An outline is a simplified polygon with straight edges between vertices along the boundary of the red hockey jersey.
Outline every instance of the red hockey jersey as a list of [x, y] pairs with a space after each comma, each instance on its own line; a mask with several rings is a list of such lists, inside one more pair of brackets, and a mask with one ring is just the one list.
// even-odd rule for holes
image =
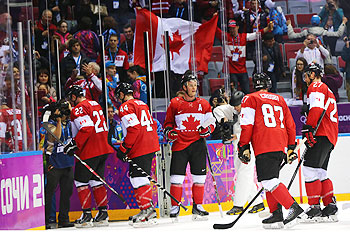
[[77, 154], [80, 158], [84, 160], [106, 154], [113, 153], [113, 148], [109, 145], [107, 140], [108, 134], [108, 130], [106, 121], [101, 107], [96, 101], [88, 100], [84, 100], [74, 107], [71, 112], [72, 134], [76, 142], [78, 147]]
[[336, 100], [334, 95], [327, 85], [320, 81], [318, 82], [314, 82], [308, 87], [307, 96], [307, 102], [310, 108], [307, 119], [306, 124], [311, 126], [316, 127], [318, 121], [328, 100], [330, 103], [328, 108], [325, 115], [316, 133], [316, 136], [327, 136], [330, 142], [335, 146], [337, 141], [338, 135], [338, 114], [337, 109]]
[[127, 156], [130, 158], [134, 158], [161, 150], [160, 149], [157, 132], [157, 123], [150, 114], [148, 106], [142, 101], [135, 99], [131, 99], [121, 105], [119, 111], [119, 116], [122, 122], [123, 135], [127, 135], [124, 138], [124, 142], [126, 147], [131, 149]]
[[[206, 100], [201, 98], [197, 98], [193, 101], [189, 102], [179, 97], [174, 97], [171, 101], [166, 113], [166, 118], [164, 124], [164, 128], [171, 127], [179, 131], [178, 138], [172, 145], [172, 151], [179, 151], [184, 149], [194, 142], [200, 139], [198, 128], [203, 125], [204, 122], [209, 121], [213, 117], [210, 104]], [[213, 132], [215, 127], [215, 121], [214, 119], [210, 125], [211, 129], [211, 132]]]
[[[254, 33], [239, 33], [237, 37], [233, 38], [229, 33], [226, 33], [227, 42], [228, 44], [227, 49], [225, 52], [226, 56], [228, 56], [229, 62], [229, 73], [247, 73], [246, 64], [246, 47], [247, 41], [253, 41], [257, 39], [257, 35], [254, 31]], [[221, 40], [222, 33], [221, 29], [217, 28], [216, 33], [216, 37]], [[261, 34], [263, 34], [264, 30], [260, 30]]]
[[[18, 144], [18, 150], [21, 151], [23, 150], [23, 131], [23, 126], [22, 121], [21, 110], [20, 109], [16, 109], [16, 119], [14, 119], [14, 113], [13, 109], [8, 108], [6, 109], [0, 109], [0, 138], [1, 142], [5, 142], [9, 147], [12, 150], [16, 149], [15, 148], [15, 138], [17, 138]], [[27, 130], [27, 143], [29, 149], [32, 142], [32, 135], [28, 123], [26, 124]], [[11, 137], [10, 138], [6, 138], [6, 132], [8, 132]], [[16, 129], [16, 135], [15, 132], [15, 127]]]
[[242, 130], [239, 144], [242, 146], [247, 144], [251, 141], [253, 149], [256, 156], [263, 153], [281, 151], [285, 153], [287, 152], [287, 146], [295, 144], [296, 132], [296, 127], [290, 111], [283, 97], [276, 94], [263, 91], [258, 91], [254, 93], [246, 95], [242, 100], [241, 121], [241, 126]]

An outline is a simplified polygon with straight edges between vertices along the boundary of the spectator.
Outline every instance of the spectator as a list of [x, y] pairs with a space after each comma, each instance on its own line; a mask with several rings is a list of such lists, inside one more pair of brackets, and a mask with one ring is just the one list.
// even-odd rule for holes
[[108, 61], [106, 64], [106, 69], [107, 89], [107, 101], [113, 108], [118, 109], [118, 108], [120, 105], [120, 104], [115, 96], [114, 91], [118, 84], [120, 80], [119, 81], [119, 76], [116, 71], [116, 68], [115, 63], [111, 62], [113, 61]]
[[312, 26], [303, 31], [299, 33], [294, 32], [293, 28], [291, 24], [290, 18], [287, 22], [288, 32], [288, 38], [291, 39], [303, 38], [310, 34], [310, 33], [315, 35], [318, 39], [322, 40], [322, 36], [337, 37], [341, 37], [344, 33], [345, 30], [347, 19], [348, 18], [344, 17], [342, 23], [338, 29], [337, 31], [329, 31], [320, 26], [320, 20], [319, 16], [315, 15], [311, 17], [311, 24]]
[[74, 38], [69, 41], [68, 45], [68, 49], [70, 52], [67, 56], [62, 59], [61, 66], [61, 83], [65, 83], [68, 78], [73, 75], [79, 76], [84, 75], [83, 71], [82, 70], [82, 66], [83, 64], [87, 64], [91, 61], [90, 60], [85, 54], [81, 52], [81, 41], [75, 38]]
[[345, 73], [346, 71], [346, 88], [348, 99], [349, 102], [350, 100], [350, 47], [349, 42], [350, 44], [348, 37], [346, 37], [344, 38], [345, 44], [342, 51], [341, 55], [342, 59], [346, 62]]
[[110, 145], [115, 144], [121, 144], [124, 139], [122, 130], [121, 123], [114, 119], [115, 113], [113, 106], [109, 105], [108, 106], [108, 122], [109, 126], [108, 135], [108, 142]]
[[[339, 0], [339, 2], [338, 0], [339, 6], [342, 10], [343, 8], [344, 16], [347, 17], [349, 20], [350, 16], [350, 2], [347, 0]], [[349, 26], [350, 24], [347, 24], [347, 30], [349, 33], [350, 29]]]
[[147, 91], [146, 78], [145, 71], [139, 66], [138, 65], [130, 67], [127, 73], [130, 79], [132, 80], [133, 84], [133, 91], [134, 89], [133, 95], [135, 99], [139, 99], [143, 101], [143, 102], [147, 104]]
[[[70, 198], [73, 192], [74, 168], [74, 157], [63, 153], [63, 145], [57, 142], [50, 133], [46, 133], [45, 138], [45, 152], [47, 164], [46, 168], [47, 178], [47, 183], [45, 189], [45, 217], [46, 229], [53, 228], [49, 224], [49, 215], [51, 211], [51, 205], [52, 199], [55, 194], [56, 189], [59, 183], [60, 191], [60, 199], [58, 221], [58, 227], [72, 227], [75, 225], [69, 221]], [[54, 117], [50, 118], [48, 126], [50, 131], [52, 132], [65, 143], [72, 137], [72, 131], [70, 121], [70, 116], [69, 103], [64, 100], [60, 100], [58, 104], [62, 107], [51, 114], [62, 115], [56, 118]]]
[[[5, 44], [7, 50], [9, 51], [10, 49], [9, 45], [11, 41], [8, 28], [8, 26], [9, 24], [11, 28], [12, 26], [12, 18], [10, 14], [6, 12], [0, 14], [0, 45], [4, 46]], [[12, 42], [12, 50], [13, 60], [16, 61], [17, 61], [18, 57], [18, 35], [16, 31], [11, 30]], [[10, 56], [10, 51], [9, 54]]]
[[126, 39], [120, 46], [120, 48], [128, 54], [128, 58], [129, 66], [133, 66], [133, 56], [134, 52], [133, 51], [134, 35], [134, 31], [131, 26], [130, 24], [126, 24], [123, 29], [124, 34]]
[[84, 96], [87, 100], [95, 100], [97, 103], [99, 100], [99, 98], [102, 92], [102, 81], [97, 75], [99, 74], [100, 70], [100, 69], [99, 65], [95, 62], [90, 62], [87, 64], [83, 64], [82, 66], [82, 70], [85, 74], [83, 78], [79, 77], [79, 79], [76, 75], [72, 75], [67, 81], [65, 85], [65, 89], [67, 90], [73, 85], [77, 85], [83, 88]]
[[47, 69], [41, 69], [38, 73], [37, 79], [37, 83], [35, 85], [34, 90], [37, 91], [38, 91], [40, 85], [42, 84], [47, 85], [48, 89], [48, 94], [56, 101], [57, 101], [57, 97], [55, 88], [52, 87], [52, 83], [49, 72]]
[[54, 33], [52, 37], [51, 50], [53, 54], [55, 50], [55, 45], [54, 41], [57, 40], [58, 42], [59, 53], [59, 57], [60, 61], [69, 54], [68, 45], [69, 41], [74, 37], [68, 32], [68, 25], [66, 21], [64, 20], [63, 20], [58, 23], [58, 30], [55, 32]]
[[60, 0], [48, 0], [46, 1], [39, 1], [39, 12], [43, 12], [46, 9], [50, 10], [53, 14], [53, 21], [56, 25], [56, 23], [62, 21], [60, 20], [66, 19], [68, 13], [67, 9], [67, 5], [68, 7], [70, 1]]
[[171, 1], [167, 0], [149, 0], [149, 1], [151, 4], [151, 11], [158, 16], [161, 16], [167, 18], [168, 16], [168, 15], [170, 4]]
[[313, 62], [318, 64], [322, 66], [323, 68], [325, 59], [329, 57], [330, 55], [329, 51], [320, 44], [319, 40], [317, 40], [315, 35], [310, 33], [311, 34], [308, 34], [305, 40], [304, 40], [302, 48], [298, 50], [296, 57], [296, 58], [303, 57], [305, 58], [308, 63], [309, 64]]
[[[277, 92], [277, 82], [279, 81], [279, 77], [286, 77], [285, 70], [283, 63], [283, 59], [279, 46], [279, 44], [275, 42], [274, 38], [274, 34], [271, 32], [269, 32], [264, 34], [263, 38], [262, 49], [262, 64], [263, 72], [267, 74], [270, 78], [272, 83], [272, 88], [271, 86], [270, 92], [275, 93]], [[253, 56], [253, 59], [256, 63], [256, 56]], [[257, 71], [257, 67], [255, 65], [255, 72]]]
[[303, 77], [305, 68], [306, 68], [308, 64], [305, 58], [301, 57], [296, 60], [296, 66], [293, 71], [292, 76], [292, 97], [295, 99], [299, 100], [303, 100], [303, 103], [307, 102], [306, 101], [305, 94], [306, 96], [307, 90], [307, 86], [305, 82]]
[[53, 34], [57, 29], [57, 28], [52, 22], [52, 12], [49, 10], [43, 10], [41, 20], [38, 21], [36, 25], [34, 30], [35, 32], [35, 45], [36, 49], [40, 54], [42, 56], [49, 58], [49, 43], [51, 42], [51, 38]]
[[268, 0], [265, 2], [265, 6], [269, 9], [269, 15], [270, 21], [273, 21], [274, 25], [273, 33], [276, 41], [279, 43], [282, 43], [282, 35], [286, 33], [287, 33], [287, 28], [286, 19], [281, 7], [275, 7], [275, 3], [270, 0]]
[[[342, 22], [344, 16], [343, 9], [339, 8], [336, 0], [328, 0], [325, 2], [327, 2], [325, 6], [324, 6], [319, 14], [320, 18], [321, 18], [321, 22], [320, 26], [324, 28], [329, 31], [337, 31]], [[331, 54], [333, 55], [335, 54], [335, 50], [336, 42], [337, 38], [327, 36], [327, 37], [324, 38], [326, 44], [330, 46]]]
[[96, 32], [97, 26], [98, 15], [94, 15], [92, 11], [91, 12], [91, 8], [90, 4], [92, 4], [91, 0], [76, 0], [71, 2], [75, 3], [73, 4], [75, 5], [74, 10], [74, 14], [78, 23], [79, 26], [83, 17], [88, 17], [91, 19], [92, 23], [90, 28], [89, 29]]
[[245, 11], [244, 16], [244, 24], [246, 24], [245, 32], [249, 33], [257, 31], [257, 30], [268, 26], [268, 14], [261, 8], [258, 0], [250, 0], [250, 5], [249, 9]]
[[343, 82], [343, 78], [342, 77], [339, 73], [334, 65], [330, 64], [326, 64], [324, 67], [324, 74], [322, 78], [322, 82], [324, 82], [333, 93], [336, 99], [336, 102], [340, 102], [338, 101], [340, 100], [338, 90], [341, 86]]
[[[105, 58], [105, 62], [111, 61], [114, 62], [117, 68], [117, 72], [119, 76], [121, 82], [128, 82], [127, 74], [126, 73], [129, 68], [128, 57], [127, 53], [121, 49], [119, 47], [119, 37], [116, 35], [110, 35], [109, 44], [109, 45], [105, 50], [104, 54]], [[101, 53], [97, 59], [97, 63], [101, 65], [102, 64], [102, 60]]]
[[[239, 27], [235, 20], [229, 20], [228, 27], [229, 33], [227, 33], [227, 42], [229, 46], [230, 51], [226, 54], [229, 58], [229, 62], [230, 82], [234, 83], [236, 90], [238, 87], [238, 81], [242, 90], [245, 94], [249, 94], [249, 80], [246, 67], [246, 45], [247, 41], [253, 41], [257, 39], [257, 33], [238, 33]], [[262, 33], [265, 33], [273, 29], [273, 24], [274, 23], [270, 22], [269, 26], [261, 30]], [[222, 31], [217, 27], [216, 33], [216, 37], [221, 40]]]
[[98, 56], [98, 52], [100, 49], [99, 40], [96, 34], [96, 33], [91, 30], [92, 26], [92, 23], [91, 18], [87, 17], [83, 16], [85, 17], [82, 17], [79, 25], [80, 30], [74, 34], [74, 38], [79, 39], [81, 42], [81, 49], [88, 58], [92, 61], [96, 61], [96, 60]]
[[108, 42], [110, 37], [110, 35], [114, 34], [116, 35], [120, 34], [118, 32], [117, 26], [118, 28], [118, 24], [114, 18], [110, 16], [106, 16], [108, 17], [104, 17], [103, 21], [103, 25], [104, 31], [102, 35], [104, 36], [104, 41], [105, 47], [108, 46]]
[[46, 84], [39, 84], [37, 88], [38, 88], [37, 92], [38, 100], [38, 115], [39, 119], [41, 116], [41, 112], [40, 110], [47, 104], [49, 104], [53, 102], [56, 102], [54, 98], [49, 94], [49, 86]]
[[[188, 20], [188, 7], [187, 0], [174, 0], [173, 4], [172, 2], [169, 9], [169, 17], [178, 18], [185, 19], [183, 20]], [[215, 2], [214, 0], [213, 2]]]

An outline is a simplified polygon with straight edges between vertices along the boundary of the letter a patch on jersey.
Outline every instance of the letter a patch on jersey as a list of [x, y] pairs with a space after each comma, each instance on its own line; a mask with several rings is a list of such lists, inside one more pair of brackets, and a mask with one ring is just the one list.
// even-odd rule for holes
[[202, 110], [202, 105], [200, 103], [198, 107], [198, 112], [201, 112]]

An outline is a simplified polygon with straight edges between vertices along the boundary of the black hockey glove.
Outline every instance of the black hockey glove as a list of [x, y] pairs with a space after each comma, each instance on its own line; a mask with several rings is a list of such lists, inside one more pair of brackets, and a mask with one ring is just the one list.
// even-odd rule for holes
[[175, 142], [173, 141], [177, 140], [178, 136], [178, 133], [174, 128], [170, 127], [166, 127], [164, 130], [164, 134], [168, 142]]
[[127, 155], [130, 151], [131, 149], [126, 147], [125, 144], [126, 143], [122, 143], [118, 149], [117, 151], [117, 155], [116, 155], [118, 159], [124, 162], [128, 162], [127, 161], [129, 158], [128, 159]]
[[313, 147], [316, 143], [318, 141], [314, 138], [313, 134], [315, 130], [312, 126], [308, 125], [304, 125], [301, 132], [302, 132], [303, 139], [305, 136], [307, 139], [305, 143], [305, 145], [309, 148]]
[[239, 142], [238, 145], [238, 157], [241, 161], [242, 163], [247, 164], [249, 161], [250, 163], [250, 157], [251, 153], [250, 148], [250, 144], [244, 145], [245, 146], [240, 146]]
[[288, 147], [286, 159], [286, 163], [290, 164], [295, 160], [296, 160], [298, 156], [297, 155], [294, 151], [296, 147], [296, 144], [292, 145], [288, 145]]
[[70, 156], [74, 156], [75, 152], [78, 148], [74, 139], [72, 138], [70, 139], [69, 139], [67, 144], [64, 145], [64, 153], [70, 155]]
[[301, 116], [303, 116], [307, 117], [309, 110], [309, 105], [305, 104], [303, 104], [301, 108], [301, 113], [300, 111]]
[[209, 126], [205, 128], [204, 129], [201, 125], [198, 129], [198, 130], [200, 137], [205, 138], [209, 136], [210, 136], [211, 130], [210, 126]]

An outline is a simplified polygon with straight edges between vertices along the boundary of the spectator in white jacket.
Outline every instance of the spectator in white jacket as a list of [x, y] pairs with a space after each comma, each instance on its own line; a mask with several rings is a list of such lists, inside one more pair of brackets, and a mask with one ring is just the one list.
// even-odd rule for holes
[[313, 34], [308, 34], [306, 38], [303, 43], [303, 46], [299, 49], [297, 53], [296, 58], [297, 59], [300, 57], [304, 57], [308, 63], [308, 64], [313, 63], [311, 62], [317, 63], [323, 67], [325, 59], [327, 59], [330, 55], [329, 51], [320, 44], [319, 40], [317, 40], [315, 35]]

